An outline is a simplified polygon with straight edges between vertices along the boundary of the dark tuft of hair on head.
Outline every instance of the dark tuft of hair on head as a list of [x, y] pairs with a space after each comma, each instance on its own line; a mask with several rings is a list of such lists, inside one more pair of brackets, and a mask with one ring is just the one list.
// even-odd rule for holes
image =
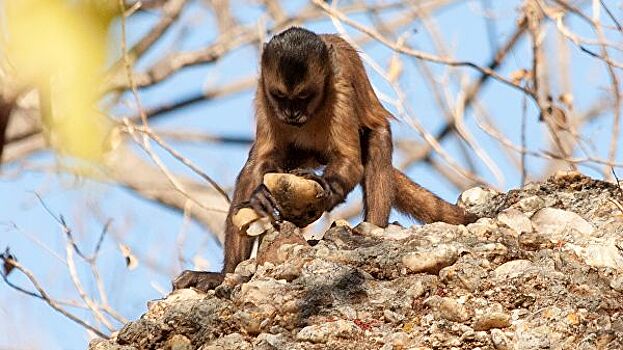
[[310, 63], [315, 61], [319, 63], [328, 61], [329, 50], [321, 38], [313, 32], [303, 28], [297, 27], [291, 27], [274, 36], [265, 46], [262, 55], [262, 65], [276, 67], [280, 72], [287, 85], [292, 85], [304, 79]]

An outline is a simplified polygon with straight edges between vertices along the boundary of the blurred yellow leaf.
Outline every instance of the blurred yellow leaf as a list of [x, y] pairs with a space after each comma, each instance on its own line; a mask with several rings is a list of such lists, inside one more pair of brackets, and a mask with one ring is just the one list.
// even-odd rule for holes
[[[105, 140], [109, 127], [107, 122], [97, 110], [97, 90], [104, 67], [107, 50], [107, 31], [114, 14], [110, 7], [105, 7], [103, 1], [87, 0], [83, 1], [57, 0], [6, 0], [7, 30], [6, 52], [17, 79], [23, 83], [37, 88], [45, 94], [51, 105], [51, 116], [43, 119], [51, 143], [59, 152], [89, 160], [99, 160], [104, 150]], [[42, 105], [42, 113], [46, 112]]]

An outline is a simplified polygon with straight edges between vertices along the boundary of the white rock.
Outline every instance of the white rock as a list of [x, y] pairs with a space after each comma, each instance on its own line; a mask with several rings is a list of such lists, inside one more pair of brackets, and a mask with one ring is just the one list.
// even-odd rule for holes
[[281, 290], [287, 288], [287, 282], [280, 280], [263, 280], [257, 279], [241, 285], [240, 293], [238, 298], [246, 304], [250, 304], [258, 306], [263, 305], [269, 305], [275, 303], [280, 302], [283, 297], [286, 293]]
[[470, 317], [466, 307], [458, 302], [453, 298], [436, 296], [432, 296], [424, 301], [424, 304], [432, 308], [436, 318], [442, 318], [450, 321], [457, 322], [463, 322], [467, 321]]
[[531, 261], [527, 260], [514, 260], [503, 264], [499, 266], [494, 270], [494, 274], [495, 278], [499, 279], [503, 279], [514, 278], [519, 276], [528, 270], [534, 268], [535, 266]]
[[404, 320], [405, 317], [402, 315], [387, 309], [386, 308], [383, 312], [384, 317], [385, 321], [392, 323], [398, 323]]
[[357, 314], [356, 310], [352, 307], [347, 305], [343, 305], [337, 308], [337, 309], [340, 314], [346, 319], [351, 320], [353, 320], [357, 318]]
[[459, 256], [458, 251], [454, 246], [448, 245], [441, 245], [436, 247], [432, 251], [424, 252], [414, 252], [403, 256], [402, 263], [413, 272], [417, 273], [424, 272], [436, 274], [443, 268], [451, 265], [455, 263]]
[[495, 328], [490, 331], [491, 335], [491, 339], [495, 349], [502, 350], [506, 350], [510, 348], [509, 343], [510, 343], [508, 337], [499, 329]]
[[621, 254], [621, 250], [616, 246], [615, 242], [600, 242], [602, 243], [589, 244], [585, 247], [573, 244], [565, 244], [565, 248], [568, 248], [572, 250], [588, 265], [595, 267], [602, 267], [611, 268], [619, 271], [623, 271], [623, 257]]
[[398, 225], [390, 224], [385, 229], [383, 233], [383, 238], [386, 239], [395, 240], [399, 240], [404, 239], [410, 237], [414, 234], [414, 230], [406, 229]]
[[527, 233], [532, 232], [533, 227], [529, 217], [520, 211], [516, 209], [509, 209], [504, 211], [497, 216], [497, 220], [505, 225], [515, 232], [515, 237], [516, 237], [523, 233]]
[[489, 188], [476, 187], [468, 189], [461, 194], [459, 199], [459, 203], [466, 207], [470, 207], [474, 206], [485, 205], [496, 196], [499, 192]]
[[391, 349], [403, 349], [408, 343], [410, 338], [408, 334], [404, 332], [400, 331], [398, 332], [392, 333], [386, 336], [383, 340], [384, 341], [386, 345], [391, 344], [390, 350]]
[[610, 287], [619, 292], [623, 292], [623, 275], [617, 275], [612, 278], [610, 282]]
[[296, 336], [297, 340], [308, 341], [314, 343], [326, 343], [332, 335], [333, 336], [343, 338], [351, 338], [359, 335], [362, 331], [353, 321], [338, 320], [334, 322], [329, 322], [318, 325], [313, 325], [305, 327], [298, 332]]
[[256, 264], [254, 259], [250, 259], [244, 261], [237, 265], [237, 266], [234, 272], [239, 275], [243, 276], [244, 277], [250, 277], [254, 275], [256, 271], [257, 267], [257, 264]]
[[548, 207], [540, 210], [534, 214], [531, 220], [535, 230], [543, 234], [550, 235], [552, 239], [563, 239], [564, 234], [571, 231], [575, 231], [580, 234], [586, 236], [592, 235], [595, 229], [594, 226], [577, 214], [569, 211]]

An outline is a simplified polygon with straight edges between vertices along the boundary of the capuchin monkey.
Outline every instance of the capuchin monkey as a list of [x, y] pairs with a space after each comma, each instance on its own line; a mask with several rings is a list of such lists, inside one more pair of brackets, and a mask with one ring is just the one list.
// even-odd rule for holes
[[[232, 225], [232, 216], [239, 208], [247, 206], [278, 222], [281, 218], [278, 205], [262, 183], [264, 174], [271, 172], [290, 172], [316, 181], [323, 187], [326, 199], [324, 211], [329, 211], [342, 202], [358, 183], [363, 187], [365, 220], [381, 227], [387, 227], [391, 207], [420, 221], [427, 223], [441, 221], [453, 224], [465, 224], [475, 221], [476, 217], [445, 201], [412, 181], [392, 165], [392, 140], [389, 122], [393, 117], [381, 104], [370, 83], [359, 55], [353, 47], [337, 35], [318, 35], [304, 28], [291, 27], [271, 39], [264, 47], [261, 57], [261, 70], [254, 103], [257, 121], [256, 136], [245, 164], [237, 178], [233, 200], [226, 221], [224, 253], [224, 265], [222, 273], [194, 271], [184, 271], [173, 283], [176, 289], [192, 287], [202, 290], [212, 289], [221, 283], [225, 273], [233, 272], [237, 265], [250, 256], [254, 237], [249, 237]], [[319, 176], [309, 169], [316, 169], [323, 166], [325, 171]]]

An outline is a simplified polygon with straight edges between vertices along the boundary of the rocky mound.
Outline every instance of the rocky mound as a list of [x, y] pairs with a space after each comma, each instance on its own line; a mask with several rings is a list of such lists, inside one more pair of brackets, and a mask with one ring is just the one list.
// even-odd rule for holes
[[438, 223], [404, 229], [397, 226], [381, 229], [364, 223], [353, 229], [339, 222], [312, 246], [301, 239], [297, 229], [286, 225], [279, 236], [265, 238], [258, 258], [243, 262], [218, 290], [205, 294], [190, 290], [180, 290], [161, 300], [150, 302], [148, 311], [139, 319], [126, 325], [110, 340], [96, 340], [89, 345], [92, 350], [119, 349], [202, 349], [558, 349], [623, 349], [623, 191], [616, 185], [569, 173], [502, 194], [475, 188], [462, 193], [461, 204], [471, 211], [487, 217], [465, 227]]

